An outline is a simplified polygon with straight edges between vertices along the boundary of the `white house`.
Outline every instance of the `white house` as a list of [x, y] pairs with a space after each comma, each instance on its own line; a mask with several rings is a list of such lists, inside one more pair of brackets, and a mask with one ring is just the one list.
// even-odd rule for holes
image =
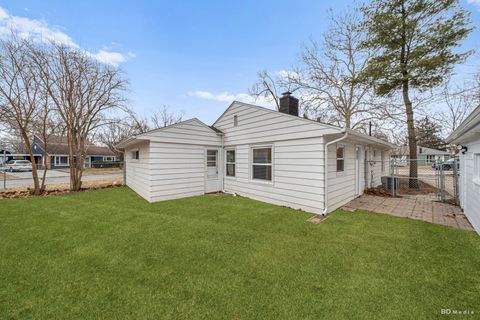
[[382, 140], [350, 130], [298, 117], [298, 100], [286, 92], [280, 99], [280, 112], [236, 101], [231, 104], [211, 127], [195, 118], [129, 138], [121, 142], [118, 147], [124, 149], [126, 162], [126, 184], [149, 202], [192, 196], [221, 191], [232, 193], [274, 204], [282, 205], [315, 213], [327, 213], [343, 205], [363, 193], [364, 188], [381, 184], [381, 176], [387, 174], [390, 151], [394, 146]]
[[447, 138], [447, 142], [456, 145], [459, 151], [460, 165], [460, 173], [459, 186], [460, 204], [473, 227], [480, 235], [480, 105], [469, 115], [451, 135]]

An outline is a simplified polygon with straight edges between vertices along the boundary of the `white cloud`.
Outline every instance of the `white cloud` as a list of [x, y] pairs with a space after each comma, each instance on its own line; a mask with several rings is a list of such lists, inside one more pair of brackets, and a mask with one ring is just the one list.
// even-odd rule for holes
[[470, 4], [476, 5], [478, 10], [480, 10], [480, 0], [468, 0], [466, 1]]
[[[80, 47], [73, 39], [58, 27], [49, 25], [45, 20], [35, 19], [11, 15], [7, 10], [0, 6], [0, 37], [4, 38], [10, 36], [13, 32], [23, 38], [28, 38], [38, 42], [52, 42], [70, 47], [79, 49]], [[85, 50], [87, 54], [95, 58], [100, 62], [116, 66], [135, 56], [134, 54], [130, 53], [126, 55], [122, 53], [108, 50], [104, 48], [95, 53]]]
[[239, 101], [252, 104], [255, 104], [271, 108], [274, 107], [274, 101], [260, 97], [257, 98], [246, 93], [239, 93], [235, 94], [227, 92], [211, 93], [213, 92], [197, 90], [198, 91], [194, 91], [188, 92], [188, 95], [194, 97], [219, 102], [230, 103], [234, 101]]

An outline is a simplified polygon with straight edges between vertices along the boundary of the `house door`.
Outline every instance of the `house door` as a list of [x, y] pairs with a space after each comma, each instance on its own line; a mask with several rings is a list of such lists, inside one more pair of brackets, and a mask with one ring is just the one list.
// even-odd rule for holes
[[206, 149], [206, 179], [205, 192], [207, 193], [220, 191], [221, 186], [220, 185], [220, 177], [219, 170], [220, 166], [219, 161], [220, 157], [219, 156], [219, 149]]
[[361, 150], [359, 146], [356, 146], [355, 149], [355, 195], [360, 195], [360, 168], [361, 154]]

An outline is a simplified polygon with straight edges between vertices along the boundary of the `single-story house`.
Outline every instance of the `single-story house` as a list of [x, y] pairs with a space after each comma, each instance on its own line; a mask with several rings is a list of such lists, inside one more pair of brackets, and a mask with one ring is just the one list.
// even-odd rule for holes
[[447, 139], [447, 142], [455, 145], [459, 153], [460, 167], [460, 174], [458, 186], [459, 188], [459, 196], [460, 204], [473, 227], [480, 235], [480, 105], [469, 115]]
[[126, 184], [149, 202], [192, 196], [221, 191], [236, 194], [266, 202], [321, 214], [325, 214], [343, 205], [363, 193], [365, 187], [381, 185], [381, 176], [387, 174], [390, 151], [394, 146], [389, 143], [361, 133], [303, 118], [298, 116], [299, 100], [287, 92], [280, 99], [280, 112], [253, 105], [234, 101], [210, 127], [196, 118], [127, 138], [117, 146], [125, 151], [126, 171]]
[[[50, 135], [47, 139], [47, 146], [45, 151], [45, 145], [43, 139], [35, 135], [32, 144], [33, 152], [36, 154], [35, 159], [37, 164], [53, 169], [60, 168], [69, 167], [70, 161], [68, 154], [68, 140], [66, 136], [60, 136]], [[86, 144], [86, 152], [85, 167], [89, 168], [93, 166], [100, 166], [104, 163], [109, 163], [117, 161], [115, 154], [108, 147], [98, 146], [89, 141]]]
[[[450, 159], [451, 155], [449, 151], [447, 151], [431, 148], [421, 146], [417, 146], [417, 162], [419, 166], [429, 166], [438, 161], [443, 162]], [[401, 161], [408, 161], [410, 158], [410, 152], [408, 146], [402, 146], [394, 149], [392, 153], [392, 158]]]

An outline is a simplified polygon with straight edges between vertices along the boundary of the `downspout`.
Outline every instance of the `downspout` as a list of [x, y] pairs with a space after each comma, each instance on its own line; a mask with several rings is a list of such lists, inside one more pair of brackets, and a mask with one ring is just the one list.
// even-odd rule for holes
[[324, 155], [325, 168], [324, 173], [324, 209], [322, 213], [322, 215], [326, 215], [328, 211], [328, 147], [333, 144], [341, 141], [347, 138], [348, 137], [348, 133], [345, 128], [341, 132], [345, 134], [341, 137], [325, 144]]
[[224, 170], [226, 169], [225, 160], [226, 162], [226, 157], [224, 147], [224, 134], [221, 134], [221, 153], [222, 159], [221, 163], [222, 167], [220, 171], [222, 176], [221, 181], [221, 189], [222, 193], [225, 193], [224, 186], [225, 173]]

